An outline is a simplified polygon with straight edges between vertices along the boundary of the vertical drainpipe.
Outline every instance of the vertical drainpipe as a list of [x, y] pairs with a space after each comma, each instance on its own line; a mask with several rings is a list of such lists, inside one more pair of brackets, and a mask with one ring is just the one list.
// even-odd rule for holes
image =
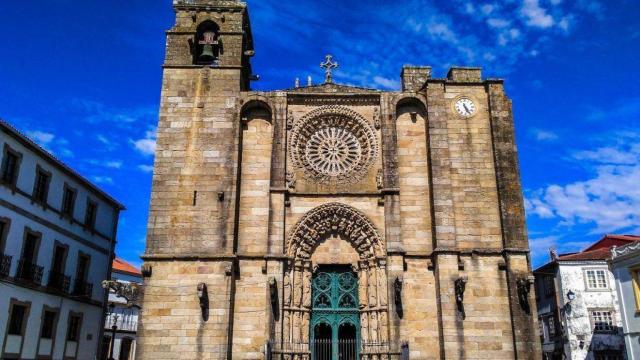
[[[101, 351], [104, 332], [104, 327], [106, 316], [108, 301], [109, 289], [103, 289], [103, 297], [102, 306], [101, 321], [99, 322], [100, 326], [98, 333], [96, 353], [95, 359], [97, 359]], [[115, 213], [115, 217], [114, 224], [111, 239], [111, 245], [109, 250], [107, 272], [107, 279], [104, 280], [110, 280], [114, 255], [115, 253], [116, 237], [119, 220], [119, 215], [121, 208], [116, 208]], [[115, 339], [110, 340], [115, 342]]]

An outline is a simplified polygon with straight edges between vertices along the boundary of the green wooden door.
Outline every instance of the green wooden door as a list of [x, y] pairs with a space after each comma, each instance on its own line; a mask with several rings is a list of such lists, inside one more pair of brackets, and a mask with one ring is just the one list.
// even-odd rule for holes
[[313, 277], [312, 286], [312, 309], [310, 327], [311, 343], [314, 348], [312, 360], [345, 360], [358, 359], [360, 339], [360, 330], [358, 300], [358, 278], [348, 267], [326, 267], [319, 269]]

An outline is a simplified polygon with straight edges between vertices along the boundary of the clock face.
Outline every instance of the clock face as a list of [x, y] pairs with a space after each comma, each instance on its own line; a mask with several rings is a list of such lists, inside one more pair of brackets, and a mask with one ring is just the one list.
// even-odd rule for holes
[[475, 104], [471, 99], [467, 98], [461, 98], [456, 101], [454, 106], [457, 113], [461, 115], [462, 116], [469, 117], [475, 114], [477, 109]]

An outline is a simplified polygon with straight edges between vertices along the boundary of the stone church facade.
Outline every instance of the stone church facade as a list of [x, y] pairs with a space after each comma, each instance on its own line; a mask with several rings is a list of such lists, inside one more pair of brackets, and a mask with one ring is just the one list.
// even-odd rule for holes
[[402, 90], [387, 92], [332, 83], [332, 58], [323, 63], [328, 75], [323, 84], [269, 92], [251, 92], [253, 44], [247, 6], [242, 2], [214, 0], [174, 0], [176, 23], [168, 32], [147, 245], [143, 260], [144, 291], [137, 354], [139, 359], [466, 359], [540, 359], [529, 254], [511, 108], [501, 80], [483, 79], [479, 68], [452, 68], [445, 79], [432, 78], [430, 68], [407, 66], [402, 69]]

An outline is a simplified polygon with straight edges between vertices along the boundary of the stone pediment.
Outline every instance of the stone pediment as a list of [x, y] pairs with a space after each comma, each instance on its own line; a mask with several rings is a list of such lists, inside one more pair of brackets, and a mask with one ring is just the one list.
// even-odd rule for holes
[[351, 94], [378, 94], [382, 92], [380, 90], [368, 88], [353, 86], [331, 83], [326, 83], [322, 84], [295, 88], [285, 90], [286, 92], [294, 94], [338, 94], [342, 93]]

